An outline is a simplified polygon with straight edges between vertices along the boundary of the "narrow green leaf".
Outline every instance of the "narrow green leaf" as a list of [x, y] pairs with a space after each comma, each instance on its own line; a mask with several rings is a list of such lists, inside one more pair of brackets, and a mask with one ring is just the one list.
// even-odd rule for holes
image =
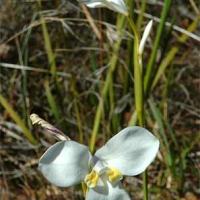
[[[100, 124], [100, 121], [102, 116], [104, 104], [104, 101], [108, 93], [110, 84], [111, 84], [112, 78], [113, 73], [116, 67], [118, 59], [118, 55], [121, 43], [121, 39], [119, 39], [114, 45], [113, 50], [113, 54], [111, 57], [109, 64], [110, 64], [109, 67], [105, 82], [101, 91], [101, 97], [98, 104], [95, 116], [93, 128], [90, 140], [90, 151], [92, 152], [94, 151], [96, 139]], [[117, 21], [117, 25], [119, 33], [120, 33], [124, 26], [126, 17], [124, 16], [119, 15], [119, 17]]]
[[168, 141], [168, 139], [165, 132], [165, 126], [163, 120], [162, 114], [159, 108], [157, 107], [156, 106], [152, 98], [148, 100], [148, 101], [150, 108], [152, 114], [159, 128], [160, 138], [160, 139], [163, 143], [165, 151], [166, 151], [166, 156], [167, 154], [166, 160], [169, 166], [172, 166], [173, 160], [170, 149], [170, 145]]
[[10, 116], [22, 130], [24, 135], [29, 141], [30, 142], [33, 144], [37, 144], [37, 142], [35, 138], [34, 138], [32, 134], [26, 126], [23, 121], [20, 117], [13, 109], [6, 99], [1, 95], [0, 96], [0, 103], [5, 109], [9, 114]]
[[144, 78], [144, 91], [146, 96], [148, 92], [148, 91], [150, 88], [152, 75], [154, 74], [156, 69], [155, 70], [154, 64], [155, 66], [155, 62], [157, 55], [158, 49], [160, 42], [162, 34], [164, 30], [164, 28], [168, 13], [169, 13], [171, 4], [171, 0], [165, 0], [164, 2], [164, 6], [162, 10], [161, 16], [161, 20], [159, 26], [157, 30], [155, 41], [153, 45], [153, 49], [150, 57], [148, 62], [146, 72]]
[[[40, 20], [42, 28], [42, 29], [44, 40], [45, 49], [47, 54], [48, 60], [50, 66], [50, 70], [53, 76], [55, 77], [56, 75], [56, 65], [55, 56], [52, 48], [51, 41], [48, 30], [44, 17], [43, 17], [41, 13], [40, 18]], [[39, 7], [41, 8], [41, 0], [38, 0]]]
[[44, 85], [47, 98], [49, 104], [51, 109], [51, 111], [58, 123], [59, 123], [61, 118], [56, 102], [53, 96], [50, 88], [49, 83], [48, 81], [45, 81]]
[[[153, 82], [151, 89], [153, 89], [156, 85], [160, 79], [161, 77], [164, 73], [166, 69], [170, 64], [173, 60], [179, 50], [179, 46], [175, 46], [171, 48], [167, 54], [165, 58], [164, 58], [159, 66], [154, 79]], [[198, 18], [194, 20], [188, 28], [187, 30], [190, 32], [192, 32], [197, 28], [199, 21], [199, 16]], [[184, 34], [183, 34], [179, 37], [178, 41], [182, 43], [186, 42], [187, 38], [188, 40], [188, 35]]]

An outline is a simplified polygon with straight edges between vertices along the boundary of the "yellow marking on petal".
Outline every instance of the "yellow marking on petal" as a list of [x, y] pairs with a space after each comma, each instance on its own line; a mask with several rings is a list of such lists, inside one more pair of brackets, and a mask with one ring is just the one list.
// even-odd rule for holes
[[83, 182], [80, 184], [82, 185], [82, 189], [84, 196], [85, 197], [86, 197], [86, 193], [89, 191], [87, 191], [88, 189], [87, 185]]
[[94, 170], [92, 170], [91, 173], [90, 173], [87, 175], [86, 176], [84, 180], [84, 181], [89, 188], [93, 188], [96, 187], [97, 184], [99, 179], [99, 174]]
[[106, 173], [107, 173], [108, 179], [110, 182], [114, 182], [118, 181], [122, 179], [122, 174], [118, 169], [114, 168], [109, 168]]

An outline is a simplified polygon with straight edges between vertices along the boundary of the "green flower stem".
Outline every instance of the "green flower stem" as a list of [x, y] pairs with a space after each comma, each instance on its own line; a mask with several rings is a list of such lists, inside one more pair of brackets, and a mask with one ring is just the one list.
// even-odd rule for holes
[[140, 63], [139, 62], [140, 56], [138, 51], [139, 49], [139, 37], [136, 26], [135, 25], [131, 18], [128, 17], [128, 20], [132, 29], [134, 36], [134, 53], [133, 57], [134, 71], [134, 86], [135, 102], [136, 110], [139, 123], [140, 126], [144, 126], [144, 109], [143, 92], [143, 88], [142, 71], [142, 67]]
[[[133, 60], [134, 68], [134, 85], [135, 103], [136, 111], [139, 124], [142, 127], [144, 127], [145, 123], [144, 108], [144, 104], [143, 93], [144, 95], [143, 87], [143, 83], [142, 66], [139, 61], [140, 60], [139, 49], [139, 41], [140, 41], [138, 32], [136, 27], [133, 21], [129, 16], [128, 19], [128, 20], [134, 35], [134, 50], [133, 54], [134, 62]], [[143, 186], [144, 200], [148, 200], [148, 181], [147, 172], [146, 170], [143, 174]]]

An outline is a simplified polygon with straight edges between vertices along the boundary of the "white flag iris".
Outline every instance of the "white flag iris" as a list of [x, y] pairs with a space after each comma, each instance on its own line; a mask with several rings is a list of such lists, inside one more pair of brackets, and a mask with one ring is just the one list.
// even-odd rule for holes
[[135, 126], [126, 128], [113, 137], [92, 156], [88, 149], [88, 147], [71, 140], [58, 142], [47, 150], [41, 158], [39, 164], [39, 168], [45, 177], [52, 183], [61, 187], [66, 187], [74, 185], [78, 183], [85, 182], [89, 189], [86, 195], [86, 200], [130, 200], [130, 197], [122, 187], [120, 181], [124, 176], [133, 176], [139, 174], [144, 171], [151, 162], [152, 162], [156, 155], [159, 147], [159, 141], [147, 130], [143, 128]]
[[121, 13], [125, 15], [128, 15], [128, 11], [126, 6], [124, 2], [124, 0], [81, 0], [79, 1], [85, 4], [89, 7], [93, 8], [102, 7], [106, 7], [114, 11]]

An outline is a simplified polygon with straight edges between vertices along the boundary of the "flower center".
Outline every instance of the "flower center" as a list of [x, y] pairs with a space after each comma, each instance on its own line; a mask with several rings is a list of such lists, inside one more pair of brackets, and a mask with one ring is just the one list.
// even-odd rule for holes
[[99, 174], [94, 170], [92, 170], [90, 174], [89, 172], [88, 176], [87, 174], [84, 180], [86, 184], [89, 188], [93, 188], [96, 187], [97, 184], [99, 179]]
[[84, 180], [85, 184], [86, 182], [87, 187], [92, 188], [96, 187], [98, 183], [99, 179], [102, 173], [103, 174], [105, 172], [105, 174], [109, 182], [114, 183], [115, 183], [121, 180], [123, 176], [122, 175], [120, 171], [118, 169], [111, 167], [112, 168], [107, 168], [104, 172], [99, 174], [100, 173], [94, 170], [94, 169], [87, 175], [86, 176]]
[[106, 172], [108, 179], [111, 183], [114, 183], [120, 181], [122, 178], [123, 177], [121, 173], [118, 169], [111, 167], [112, 168], [108, 168], [108, 170]]

